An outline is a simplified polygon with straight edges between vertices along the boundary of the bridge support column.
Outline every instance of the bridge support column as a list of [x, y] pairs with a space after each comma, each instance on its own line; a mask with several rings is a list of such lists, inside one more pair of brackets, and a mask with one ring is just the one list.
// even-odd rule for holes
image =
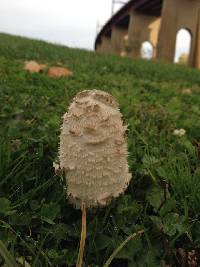
[[96, 51], [99, 53], [111, 54], [112, 52], [111, 38], [110, 37], [102, 36], [101, 42], [102, 43], [98, 45]]
[[196, 41], [194, 54], [193, 67], [194, 67], [198, 69], [200, 69], [200, 15], [199, 13], [198, 19], [197, 32]]
[[127, 34], [127, 29], [119, 27], [120, 26], [114, 26], [112, 30], [111, 42], [112, 48], [112, 53], [118, 55], [122, 55], [122, 54], [125, 50], [125, 37]]
[[164, 0], [162, 11], [162, 19], [160, 31], [159, 36], [157, 52], [157, 58], [164, 61], [172, 63], [174, 62], [176, 39], [177, 33], [180, 29], [184, 28], [191, 33], [191, 46], [188, 65], [200, 68], [200, 55], [197, 51], [200, 44], [200, 37], [198, 37], [199, 26], [200, 20], [199, 21], [200, 7], [200, 2], [197, 0]]
[[160, 18], [154, 16], [146, 15], [143, 14], [135, 11], [132, 11], [130, 15], [130, 22], [128, 32], [128, 46], [130, 51], [129, 52], [129, 56], [134, 58], [141, 57], [141, 47], [143, 42], [147, 41], [151, 43], [154, 49], [154, 56], [155, 58], [159, 30], [160, 24]]

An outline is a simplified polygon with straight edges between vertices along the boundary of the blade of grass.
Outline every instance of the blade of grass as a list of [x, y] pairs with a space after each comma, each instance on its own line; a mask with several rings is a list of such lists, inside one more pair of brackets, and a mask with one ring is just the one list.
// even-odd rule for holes
[[141, 235], [146, 231], [143, 230], [141, 230], [127, 237], [127, 239], [121, 243], [119, 247], [114, 251], [106, 262], [103, 267], [108, 267], [112, 261], [121, 250], [130, 240], [135, 238], [136, 236]]
[[0, 239], [0, 253], [4, 259], [8, 267], [18, 267], [18, 266], [14, 258], [11, 254], [7, 249], [3, 242]]

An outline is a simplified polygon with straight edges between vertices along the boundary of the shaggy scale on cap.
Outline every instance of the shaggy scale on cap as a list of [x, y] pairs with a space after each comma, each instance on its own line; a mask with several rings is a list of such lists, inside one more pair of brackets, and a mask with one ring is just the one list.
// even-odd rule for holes
[[68, 111], [64, 116], [60, 139], [59, 159], [61, 169], [64, 169], [67, 186], [67, 195], [72, 203], [78, 208], [84, 203], [87, 208], [107, 205], [112, 199], [117, 197], [126, 190], [131, 178], [128, 168], [127, 159], [128, 154], [125, 133], [127, 127], [123, 126], [122, 117], [118, 104], [110, 94], [99, 90], [87, 90], [81, 92], [76, 95], [71, 104]]

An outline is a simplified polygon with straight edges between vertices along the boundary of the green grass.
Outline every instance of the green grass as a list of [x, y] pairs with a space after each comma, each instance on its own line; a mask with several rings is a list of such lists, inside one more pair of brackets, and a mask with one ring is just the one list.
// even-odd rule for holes
[[[79, 91], [85, 89], [99, 89], [107, 91], [114, 95], [120, 103], [120, 109], [128, 126], [129, 161], [130, 169], [133, 174], [133, 179], [126, 193], [106, 208], [88, 212], [86, 252], [84, 258], [85, 266], [102, 266], [113, 252], [128, 236], [141, 229], [145, 229], [144, 235], [129, 242], [117, 256], [110, 266], [131, 267], [154, 267], [169, 264], [173, 266], [184, 266], [183, 259], [179, 252], [181, 247], [185, 253], [194, 250], [198, 258], [200, 249], [200, 99], [200, 71], [173, 65], [101, 55], [86, 51], [58, 46], [39, 41], [35, 41], [23, 38], [0, 34], [0, 239], [15, 258], [25, 260], [35, 267], [56, 266], [74, 266], [77, 259], [81, 225], [81, 212], [74, 209], [66, 200], [61, 177], [54, 175], [53, 164], [57, 156], [60, 128], [63, 114], [65, 113], [72, 98]], [[60, 62], [73, 71], [73, 76], [57, 79], [49, 78], [46, 73], [30, 74], [23, 70], [24, 61], [33, 59], [50, 66]], [[183, 137], [173, 136], [173, 130], [183, 128], [187, 131]], [[182, 94], [183, 89], [191, 89], [191, 95]], [[5, 262], [0, 255], [0, 266]]]

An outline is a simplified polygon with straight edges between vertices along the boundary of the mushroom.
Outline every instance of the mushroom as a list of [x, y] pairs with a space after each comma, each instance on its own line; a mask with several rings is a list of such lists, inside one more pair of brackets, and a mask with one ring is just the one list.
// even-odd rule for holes
[[86, 209], [106, 206], [115, 198], [124, 192], [128, 186], [131, 178], [127, 161], [128, 151], [127, 147], [126, 132], [127, 127], [123, 125], [122, 116], [120, 112], [118, 103], [111, 95], [103, 91], [97, 90], [85, 90], [77, 94], [70, 105], [68, 111], [63, 117], [63, 124], [61, 129], [59, 155], [60, 168], [64, 171], [67, 187], [67, 197], [72, 204], [77, 208], [82, 210], [82, 231], [78, 262], [76, 266], [82, 266], [82, 262], [86, 233]]

